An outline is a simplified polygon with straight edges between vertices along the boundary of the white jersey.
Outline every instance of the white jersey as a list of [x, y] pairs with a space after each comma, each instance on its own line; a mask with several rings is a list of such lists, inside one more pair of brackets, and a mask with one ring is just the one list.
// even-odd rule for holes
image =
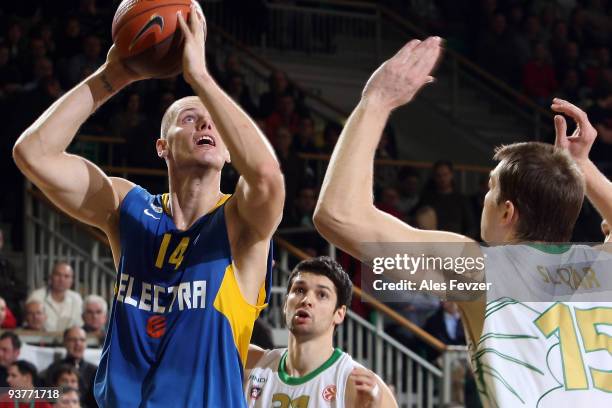
[[[583, 245], [568, 246], [554, 253], [542, 248], [521, 245], [482, 249], [487, 259], [487, 282], [492, 282], [492, 288], [488, 293], [483, 332], [477, 344], [470, 344], [471, 360], [482, 402], [485, 407], [535, 407], [540, 408], [583, 407], [594, 408], [612, 407], [612, 299], [609, 295], [612, 284], [612, 255]], [[608, 288], [608, 302], [602, 300]], [[564, 301], [551, 301], [551, 295]], [[491, 268], [495, 268], [495, 274], [490, 273]]]
[[326, 407], [337, 408], [344, 407], [346, 384], [349, 376], [353, 368], [362, 366], [353, 360], [350, 355], [336, 348], [331, 357], [322, 365], [311, 373], [303, 377], [290, 377], [285, 370], [285, 361], [287, 354], [287, 349], [267, 350], [250, 373], [244, 388], [248, 408], [311, 408]]

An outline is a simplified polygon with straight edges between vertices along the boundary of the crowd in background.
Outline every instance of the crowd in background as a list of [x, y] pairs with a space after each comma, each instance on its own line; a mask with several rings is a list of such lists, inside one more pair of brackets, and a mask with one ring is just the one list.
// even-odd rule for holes
[[[597, 0], [573, 1], [464, 0], [448, 1], [411, 0], [407, 15], [448, 40], [448, 46], [463, 52], [487, 70], [545, 107], [553, 96], [561, 96], [586, 108], [600, 135], [593, 159], [604, 164], [612, 158], [612, 63], [610, 57], [612, 1]], [[0, 111], [6, 112], [1, 133], [0, 155], [7, 159], [17, 136], [57, 98], [100, 66], [110, 45], [110, 25], [118, 1], [72, 0], [60, 8], [52, 2], [39, 2], [39, 6], [7, 2], [0, 13]], [[330, 154], [343, 128], [340, 123], [320, 119], [311, 113], [301, 90], [281, 71], [270, 72], [267, 90], [257, 95], [249, 88], [240, 55], [231, 53], [219, 56], [212, 47], [207, 48], [208, 68], [227, 93], [257, 121], [277, 153], [287, 184], [287, 198], [281, 229], [292, 241], [314, 256], [327, 252], [326, 243], [313, 232], [312, 220], [322, 170], [317, 161], [298, 158], [301, 153]], [[81, 391], [83, 405], [91, 404], [90, 391], [94, 369], [81, 361], [87, 333], [101, 339], [105, 332], [107, 302], [92, 295], [84, 299], [71, 289], [70, 264], [60, 263], [51, 271], [49, 285], [30, 293], [10, 273], [2, 280], [0, 310], [1, 327], [62, 333], [67, 354], [61, 365], [48, 368], [40, 380], [35, 372], [31, 381], [56, 385], [62, 376], [73, 378], [65, 384]], [[468, 197], [458, 190], [453, 163], [441, 160], [427, 173], [408, 167], [397, 170], [379, 165], [376, 170], [375, 199], [377, 207], [420, 228], [454, 231], [479, 240], [479, 217], [488, 185], [485, 176], [476, 193]], [[166, 165], [156, 157], [154, 146], [163, 113], [174, 100], [192, 93], [181, 77], [136, 83], [106, 104], [80, 129], [82, 134], [105, 136], [125, 141], [106, 147], [113, 150], [113, 165], [164, 169]], [[397, 307], [403, 315], [452, 345], [465, 342], [455, 305], [426, 296]], [[10, 160], [1, 160], [0, 167], [6, 180], [5, 199], [0, 207], [0, 222], [7, 223], [22, 219], [23, 178]], [[18, 361], [19, 340], [3, 334], [0, 338], [0, 370], [31, 372], [30, 367]], [[593, 208], [585, 208], [575, 237], [580, 240], [599, 240], [598, 217]], [[386, 128], [377, 152], [378, 159], [398, 159], [394, 130]], [[359, 286], [359, 268], [354, 260], [342, 254], [338, 257]], [[411, 334], [399, 326], [387, 328], [406, 343], [419, 347]], [[158, 194], [167, 188], [158, 181], [134, 179]], [[224, 189], [231, 192], [237, 176], [228, 168], [224, 176]], [[13, 225], [12, 247], [19, 249], [22, 241], [19, 227]], [[367, 307], [357, 301], [352, 307], [367, 316]]]
[[466, 55], [480, 66], [524, 94], [544, 108], [548, 108], [553, 97], [560, 97], [573, 102], [586, 110], [592, 123], [597, 127], [599, 139], [592, 152], [592, 159], [598, 162], [608, 176], [612, 175], [612, 3], [608, 0], [462, 0], [446, 1], [442, 0], [399, 2], [391, 1], [395, 6], [428, 30], [444, 37], [448, 46]]

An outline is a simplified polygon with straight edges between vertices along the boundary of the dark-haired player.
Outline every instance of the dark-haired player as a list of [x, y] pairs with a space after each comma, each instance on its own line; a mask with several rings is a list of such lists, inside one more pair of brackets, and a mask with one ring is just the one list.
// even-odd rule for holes
[[245, 395], [249, 407], [334, 407], [396, 407], [395, 401], [389, 389], [376, 375], [353, 360], [350, 355], [333, 346], [333, 337], [336, 326], [342, 324], [352, 295], [352, 284], [349, 277], [339, 264], [328, 257], [319, 257], [300, 262], [293, 270], [289, 278], [284, 306], [285, 321], [289, 331], [288, 349], [263, 350], [251, 345], [245, 373]]
[[[254, 123], [215, 83], [205, 65], [205, 19], [196, 2], [192, 2], [189, 22], [178, 16], [185, 39], [183, 55], [183, 76], [197, 95], [174, 102], [164, 116], [160, 138], [156, 142], [157, 153], [168, 166], [169, 194], [153, 195], [125, 179], [108, 177], [93, 163], [66, 152], [78, 129], [93, 112], [119, 90], [140, 79], [117, 58], [116, 50], [111, 48], [106, 63], [92, 75], [63, 96], [21, 135], [14, 148], [14, 157], [20, 169], [58, 206], [73, 217], [103, 230], [109, 239], [118, 273], [112, 312], [95, 384], [95, 398], [101, 407], [243, 407], [242, 374], [254, 321], [266, 302], [271, 266], [270, 239], [281, 218], [284, 198], [283, 178], [272, 149]], [[232, 198], [220, 192], [221, 169], [230, 159], [241, 176]]]
[[[441, 53], [441, 38], [431, 37], [423, 41], [412, 40], [374, 72], [364, 88], [361, 100], [351, 115], [335, 148], [322, 188], [314, 218], [316, 227], [326, 239], [362, 261], [370, 264], [393, 243], [412, 243], [434, 258], [469, 256], [473, 258], [486, 256], [486, 279], [492, 278], [493, 289], [477, 300], [459, 302], [468, 340], [472, 361], [482, 402], [490, 407], [550, 407], [571, 406], [608, 407], [612, 405], [612, 334], [604, 328], [612, 326], [612, 304], [602, 297], [612, 286], [610, 268], [612, 257], [608, 252], [582, 245], [551, 245], [569, 241], [586, 192], [604, 219], [612, 219], [612, 184], [604, 178], [587, 158], [596, 134], [583, 111], [564, 101], [554, 100], [553, 109], [569, 116], [579, 124], [576, 133], [569, 138], [565, 133], [565, 119], [556, 116], [557, 147], [540, 143], [518, 143], [499, 148], [494, 157], [499, 163], [491, 173], [482, 215], [481, 236], [488, 244], [505, 244], [481, 249], [468, 237], [448, 232], [419, 230], [379, 210], [373, 205], [372, 188], [374, 155], [385, 124], [392, 110], [409, 102], [424, 85], [432, 81], [431, 72]], [[410, 276], [395, 270], [392, 277], [402, 279]], [[570, 296], [571, 301], [561, 302], [557, 294]], [[529, 296], [532, 292], [550, 297]]]

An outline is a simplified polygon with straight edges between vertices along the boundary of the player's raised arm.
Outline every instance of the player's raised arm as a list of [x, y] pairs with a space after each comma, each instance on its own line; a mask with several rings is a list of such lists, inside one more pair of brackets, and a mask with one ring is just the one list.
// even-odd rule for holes
[[360, 101], [347, 122], [332, 155], [315, 212], [314, 221], [318, 230], [326, 239], [362, 261], [369, 262], [372, 255], [363, 253], [362, 242], [469, 242], [468, 238], [453, 233], [418, 230], [377, 209], [373, 203], [373, 163], [376, 149], [384, 127], [392, 110], [411, 101], [417, 92], [434, 78], [430, 75], [441, 53], [441, 40], [437, 37], [431, 37], [423, 41], [413, 40], [408, 43], [375, 71], [366, 84]]
[[54, 103], [31, 125], [21, 134], [13, 149], [13, 156], [17, 165], [27, 178], [36, 184], [53, 202], [70, 215], [84, 222], [101, 228], [107, 231], [114, 214], [120, 203], [121, 195], [131, 185], [125, 180], [107, 177], [96, 165], [81, 157], [66, 152], [78, 129], [96, 109], [121, 89], [138, 78], [119, 61], [114, 48], [110, 49], [106, 62], [93, 74], [64, 95]]
[[577, 125], [576, 129], [571, 136], [567, 136], [567, 124], [565, 118], [560, 115], [556, 115], [554, 119], [556, 135], [555, 145], [568, 151], [574, 159], [581, 169], [584, 175], [586, 184], [586, 196], [597, 209], [604, 220], [612, 220], [612, 183], [603, 175], [589, 158], [589, 153], [597, 136], [597, 131], [590, 123], [586, 113], [576, 106], [567, 101], [559, 98], [555, 98], [551, 107], [553, 111], [564, 114], [573, 119]]
[[192, 2], [192, 8], [188, 22], [179, 14], [179, 19], [185, 38], [185, 48], [183, 56], [183, 72], [185, 79], [191, 86], [207, 108], [229, 151], [233, 165], [241, 175], [235, 194], [238, 216], [253, 234], [256, 241], [268, 241], [280, 222], [284, 200], [284, 183], [280, 167], [271, 146], [252, 120], [216, 83], [207, 70], [205, 62], [205, 46], [206, 28], [204, 17], [197, 3]]

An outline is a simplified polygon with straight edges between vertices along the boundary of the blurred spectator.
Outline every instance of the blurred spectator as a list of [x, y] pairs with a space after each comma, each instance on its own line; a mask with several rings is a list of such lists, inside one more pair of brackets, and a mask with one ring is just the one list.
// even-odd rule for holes
[[[8, 368], [8, 374], [7, 381], [11, 389], [16, 390], [31, 390], [39, 384], [38, 379], [38, 375], [36, 367], [30, 362], [23, 360], [19, 360], [12, 363]], [[0, 408], [52, 408], [51, 404], [47, 402], [42, 402], [34, 399], [24, 402], [14, 402], [6, 395], [0, 398]]]
[[43, 84], [46, 79], [53, 77], [54, 73], [54, 66], [52, 61], [46, 57], [42, 56], [34, 60], [32, 75], [30, 81], [24, 84], [22, 90], [26, 92], [41, 89]]
[[320, 152], [331, 155], [336, 144], [339, 138], [342, 131], [342, 126], [335, 122], [328, 122], [324, 129], [323, 136], [323, 140], [324, 144]]
[[601, 170], [608, 178], [612, 178], [612, 92], [604, 89], [600, 91], [599, 95], [595, 98], [595, 102], [591, 108], [587, 111], [588, 115], [590, 121], [597, 131], [598, 135], [596, 139], [590, 154], [590, 158]]
[[296, 199], [289, 213], [284, 216], [283, 221], [284, 225], [288, 227], [306, 227], [315, 229], [312, 220], [312, 218], [316, 204], [317, 194], [315, 189], [310, 187], [302, 187], [299, 191]]
[[244, 82], [245, 80], [243, 75], [239, 73], [235, 73], [227, 77], [227, 81], [225, 88], [230, 97], [237, 103], [251, 116], [255, 116], [258, 114], [258, 110], [251, 98], [249, 87]]
[[611, 68], [610, 59], [610, 50], [605, 46], [600, 46], [595, 51], [595, 57], [591, 64], [591, 66], [585, 69], [585, 82], [587, 86], [594, 89], [602, 85], [603, 77], [606, 70]]
[[299, 158], [292, 146], [293, 136], [287, 128], [282, 127], [277, 130], [277, 137], [273, 146], [280, 164], [285, 180], [286, 190], [285, 213], [288, 213], [290, 206], [296, 197], [299, 186], [306, 184], [308, 176], [312, 177], [312, 171], [306, 167], [305, 162]]
[[405, 219], [405, 214], [399, 210], [398, 206], [400, 200], [400, 196], [398, 192], [395, 188], [391, 187], [387, 187], [382, 190], [380, 196], [380, 200], [375, 204], [377, 208], [399, 219]]
[[298, 132], [300, 123], [300, 118], [295, 108], [295, 99], [290, 95], [284, 95], [279, 98], [278, 109], [272, 112], [265, 120], [268, 140], [269, 139], [273, 145], [277, 136], [277, 132], [280, 127], [287, 127], [291, 133], [294, 134]]
[[420, 200], [420, 178], [418, 172], [414, 169], [410, 167], [405, 167], [400, 171], [397, 186], [400, 196], [397, 206], [398, 210], [407, 215], [416, 207]]
[[[438, 309], [440, 302], [436, 296], [423, 292], [415, 292], [406, 297], [404, 301], [393, 304], [394, 309], [409, 321], [422, 328], [429, 317]], [[416, 211], [414, 225], [416, 228], [428, 230], [437, 230], [437, 219], [435, 211], [430, 207], [421, 207]], [[413, 332], [408, 330], [401, 325], [393, 322], [387, 325], [385, 330], [395, 338], [402, 343], [412, 347], [420, 344], [417, 340]]]
[[18, 336], [12, 332], [8, 331], [0, 334], [0, 387], [8, 387], [7, 377], [9, 366], [17, 360], [19, 356], [22, 343]]
[[83, 405], [92, 406], [96, 406], [93, 395], [93, 389], [94, 379], [97, 368], [97, 366], [83, 360], [84, 353], [86, 346], [86, 333], [81, 327], [72, 327], [64, 331], [64, 346], [66, 350], [66, 356], [64, 359], [57, 361], [50, 365], [46, 372], [47, 383], [51, 385], [52, 381], [51, 376], [59, 366], [64, 365], [75, 367], [79, 374], [79, 389], [83, 398]]
[[0, 292], [4, 296], [2, 297], [7, 309], [5, 319], [8, 325], [14, 324], [16, 328], [16, 320], [20, 315], [15, 316], [12, 312], [18, 313], [20, 309], [20, 305], [27, 293], [27, 288], [24, 282], [18, 279], [18, 272], [7, 257], [5, 253], [5, 240], [4, 231], [0, 228]]
[[49, 279], [49, 283], [47, 287], [37, 289], [28, 297], [28, 302], [33, 299], [40, 301], [44, 304], [47, 320], [45, 326], [48, 331], [62, 331], [72, 326], [82, 326], [83, 323], [81, 318], [82, 308], [82, 299], [80, 295], [70, 289], [73, 284], [73, 271], [71, 266], [65, 262], [58, 262], [54, 266]]
[[75, 366], [68, 364], [59, 364], [50, 374], [50, 381], [49, 385], [52, 387], [61, 387], [65, 386], [73, 388], [77, 390], [79, 389], [79, 373], [75, 367]]
[[107, 314], [107, 303], [101, 296], [92, 294], [86, 297], [83, 304], [83, 319], [84, 323], [83, 328], [87, 334], [95, 335], [99, 340], [101, 345], [106, 334], [106, 328], [108, 315]]
[[54, 77], [48, 76], [43, 78], [37, 86], [32, 92], [28, 93], [24, 99], [27, 100], [30, 107], [30, 114], [37, 114], [41, 113], [63, 94], [63, 90], [61, 87], [60, 82]]
[[516, 51], [519, 62], [521, 66], [527, 63], [532, 58], [533, 52], [532, 45], [544, 41], [545, 37], [542, 30], [539, 18], [535, 15], [529, 15], [525, 20], [522, 30], [518, 30], [513, 33], [514, 37], [513, 38], [516, 45]]
[[108, 20], [105, 15], [105, 9], [98, 6], [96, 0], [80, 0], [78, 12], [78, 17], [81, 22], [84, 29], [88, 34], [91, 33], [99, 35], [107, 32], [109, 26], [105, 24]]
[[23, 36], [23, 30], [21, 24], [16, 21], [9, 22], [9, 25], [7, 31], [7, 43], [11, 60], [17, 61], [21, 61], [24, 56], [24, 51], [26, 43], [25, 39]]
[[241, 68], [242, 64], [239, 57], [236, 53], [229, 53], [226, 57], [222, 75], [219, 82], [226, 90], [229, 89], [231, 78], [235, 75], [242, 76], [243, 73]]
[[575, 69], [571, 69], [566, 71], [564, 76], [560, 87], [556, 95], [566, 100], [571, 101], [578, 104], [582, 100], [583, 94], [582, 90], [580, 86], [580, 81], [578, 73]]
[[568, 70], [575, 70], [579, 76], [582, 76], [584, 69], [584, 65], [580, 53], [580, 49], [577, 43], [573, 41], [569, 41], [566, 45], [565, 52], [562, 60], [557, 63], [556, 66], [557, 71], [556, 71], [558, 78], [564, 78]]
[[43, 24], [39, 27], [38, 32], [39, 37], [44, 45], [47, 55], [53, 58], [56, 56], [57, 47], [54, 38], [54, 34], [51, 25], [47, 24]]
[[549, 45], [552, 56], [552, 59], [555, 64], [561, 63], [563, 61], [568, 41], [568, 30], [567, 23], [563, 20], [557, 20], [554, 25]]
[[60, 396], [56, 403], [55, 408], [81, 408], [79, 391], [75, 388], [69, 387], [62, 387], [60, 392]]
[[523, 70], [523, 88], [525, 93], [539, 104], [545, 106], [550, 104], [551, 95], [556, 91], [558, 85], [554, 68], [549, 61], [550, 60], [547, 49], [543, 43], [539, 43], [535, 45], [533, 58], [526, 64]]
[[580, 44], [584, 44], [588, 41], [586, 29], [586, 15], [582, 7], [578, 6], [579, 7], [575, 7], [570, 16], [569, 25], [569, 37], [574, 41]]
[[78, 18], [73, 16], [68, 18], [63, 28], [62, 34], [60, 35], [58, 43], [62, 45], [57, 50], [58, 57], [63, 58], [69, 58], [79, 53], [82, 48], [83, 38], [81, 34], [81, 24]]
[[292, 148], [295, 152], [302, 153], [317, 153], [319, 152], [316, 146], [314, 121], [311, 117], [307, 116], [299, 118], [299, 123], [294, 135]]
[[478, 61], [485, 69], [494, 74], [507, 83], [513, 84], [517, 83], [515, 73], [517, 70], [517, 54], [515, 46], [516, 42], [507, 30], [506, 17], [501, 13], [496, 13], [489, 23], [489, 29], [481, 35], [478, 47]]
[[[442, 301], [439, 308], [425, 323], [423, 327], [426, 331], [447, 345], [466, 345], [465, 335], [457, 303], [448, 301]], [[428, 348], [428, 357], [430, 361], [436, 359], [439, 354], [439, 351]]]
[[449, 231], [463, 234], [472, 237], [476, 237], [477, 231], [474, 216], [467, 200], [465, 196], [456, 190], [454, 180], [453, 166], [451, 162], [447, 161], [439, 161], [434, 164], [432, 171], [432, 177], [422, 196], [421, 206], [431, 206], [435, 211], [438, 217], [438, 226], [440, 230]]
[[22, 88], [20, 84], [21, 80], [21, 74], [16, 64], [10, 61], [10, 54], [9, 49], [6, 43], [0, 41], [0, 99]]
[[72, 86], [85, 78], [87, 74], [93, 72], [104, 63], [105, 57], [102, 53], [102, 47], [101, 40], [97, 35], [90, 34], [84, 38], [81, 53], [71, 58], [65, 72], [68, 84]]
[[15, 317], [10, 309], [7, 304], [4, 298], [0, 297], [0, 327], [4, 329], [10, 329], [15, 328], [17, 324]]
[[268, 92], [262, 94], [259, 101], [260, 117], [267, 117], [280, 108], [281, 98], [286, 95], [294, 96], [294, 104], [295, 102], [295, 98], [299, 98], [295, 89], [289, 82], [286, 73], [276, 69], [270, 76], [268, 81], [270, 89]]
[[45, 327], [45, 323], [47, 319], [43, 303], [41, 301], [34, 299], [30, 299], [25, 305], [25, 319], [24, 323], [23, 328], [27, 330], [40, 331], [46, 331]]
[[127, 100], [126, 109], [120, 111], [112, 121], [113, 127], [113, 135], [116, 137], [121, 137], [126, 139], [131, 138], [138, 138], [140, 135], [146, 122], [146, 116], [142, 113], [141, 98], [139, 94], [134, 92], [127, 96]]
[[[395, 141], [394, 133], [391, 127], [387, 126], [383, 131], [383, 132], [375, 153], [375, 158], [385, 160], [393, 160], [397, 159], [397, 149]], [[374, 178], [375, 188], [382, 189], [389, 187], [394, 187], [397, 185], [398, 173], [398, 167], [385, 164], [375, 164]]]

